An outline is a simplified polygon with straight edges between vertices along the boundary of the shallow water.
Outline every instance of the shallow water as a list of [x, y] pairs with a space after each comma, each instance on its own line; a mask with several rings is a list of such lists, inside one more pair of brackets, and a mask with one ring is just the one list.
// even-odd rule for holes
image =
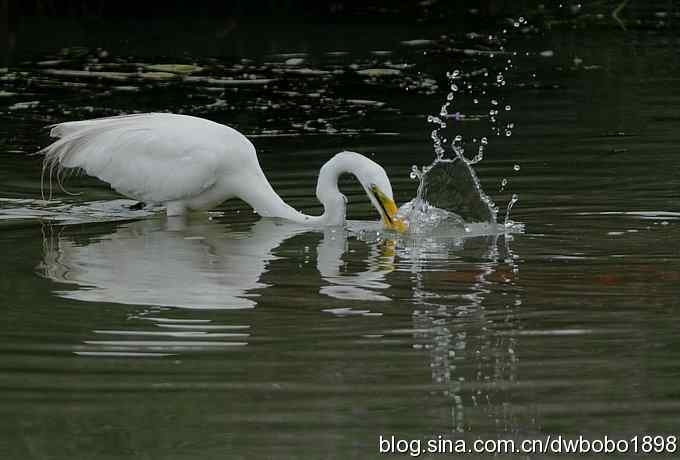
[[[525, 232], [510, 235], [402, 236], [381, 232], [361, 187], [349, 178], [341, 186], [350, 199], [348, 228], [312, 230], [273, 220], [260, 220], [244, 205], [231, 201], [215, 211], [180, 221], [128, 210], [118, 196], [96, 180], [79, 177], [65, 181], [73, 196], [56, 191], [50, 204], [40, 201], [40, 159], [26, 155], [49, 142], [40, 127], [63, 120], [161, 109], [194, 114], [232, 125], [252, 137], [268, 177], [285, 200], [310, 213], [321, 212], [312, 194], [318, 167], [336, 151], [350, 149], [369, 154], [387, 169], [399, 204], [413, 198], [417, 184], [408, 178], [411, 165], [429, 164], [433, 156], [427, 117], [440, 107], [448, 70], [487, 65], [455, 50], [475, 46], [474, 40], [460, 44], [420, 29], [376, 37], [376, 49], [365, 48], [367, 41], [347, 40], [341, 28], [309, 43], [291, 40], [276, 51], [246, 48], [222, 54], [214, 48], [179, 59], [176, 49], [149, 53], [149, 44], [96, 50], [115, 35], [103, 29], [86, 46], [61, 52], [44, 45], [37, 56], [18, 46], [14, 64], [2, 76], [0, 176], [0, 251], [2, 255], [0, 345], [0, 450], [5, 458], [375, 458], [380, 434], [411, 438], [449, 436], [533, 438], [545, 433], [626, 436], [644, 433], [677, 433], [680, 410], [679, 380], [680, 184], [677, 36], [665, 31], [556, 31], [515, 40], [515, 50], [555, 53], [523, 57], [508, 75], [504, 96], [512, 105], [514, 136], [494, 138], [476, 171], [487, 193], [502, 207], [514, 192], [520, 196], [511, 218], [525, 225]], [[461, 120], [462, 132], [479, 132], [473, 117]]]

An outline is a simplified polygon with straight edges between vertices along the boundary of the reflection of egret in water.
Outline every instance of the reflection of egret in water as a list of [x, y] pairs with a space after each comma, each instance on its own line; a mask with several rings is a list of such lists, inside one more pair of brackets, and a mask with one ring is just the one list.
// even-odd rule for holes
[[[340, 228], [333, 228], [324, 230], [324, 236], [317, 248], [317, 266], [322, 277], [329, 284], [321, 287], [320, 293], [334, 298], [347, 300], [386, 301], [392, 300], [387, 296], [379, 292], [390, 288], [385, 278], [394, 268], [394, 241], [389, 239], [382, 239], [368, 245], [367, 270], [350, 272], [343, 270], [343, 256], [348, 250], [348, 230]], [[377, 236], [380, 232], [371, 232]], [[363, 230], [364, 235], [368, 230]]]
[[74, 290], [65, 289], [56, 292], [62, 297], [92, 302], [108, 302], [137, 305], [168, 306], [196, 309], [238, 309], [253, 308], [256, 304], [254, 291], [267, 286], [259, 281], [269, 261], [273, 259], [272, 251], [288, 238], [306, 230], [297, 225], [280, 223], [273, 220], [263, 219], [254, 224], [250, 230], [228, 232], [221, 226], [209, 221], [188, 224], [181, 219], [147, 220], [124, 224], [118, 227], [114, 233], [101, 236], [88, 244], [80, 244], [64, 236], [55, 237], [47, 245], [42, 266], [44, 275], [54, 281], [79, 286]]
[[[246, 345], [250, 326], [242, 324], [217, 324], [204, 317], [187, 317], [172, 312], [168, 307], [197, 310], [228, 309], [232, 310], [251, 309], [257, 304], [257, 291], [268, 286], [259, 280], [273, 257], [272, 251], [288, 238], [309, 230], [293, 224], [263, 219], [248, 227], [227, 231], [220, 224], [208, 221], [190, 222], [181, 219], [147, 220], [118, 225], [113, 233], [98, 235], [83, 244], [76, 235], [69, 237], [68, 227], [46, 227], [51, 235], [45, 239], [44, 257], [40, 269], [47, 278], [76, 288], [55, 291], [61, 297], [90, 302], [106, 302], [145, 306], [144, 310], [132, 317], [136, 328], [94, 330], [97, 340], [86, 340], [82, 346], [76, 348], [76, 354], [94, 356], [167, 356], [177, 352], [221, 350]], [[61, 233], [53, 234], [54, 228], [59, 228]]]
[[[413, 243], [409, 250], [400, 254], [411, 265], [402, 267], [413, 272], [413, 302], [416, 306], [413, 312], [414, 334], [416, 345], [430, 351], [432, 381], [445, 386], [445, 396], [451, 400], [451, 425], [454, 432], [470, 431], [480, 411], [493, 421], [501, 432], [513, 432], [518, 425], [509, 409], [509, 396], [505, 383], [517, 380], [517, 345], [515, 336], [502, 334], [503, 330], [516, 328], [515, 310], [521, 302], [512, 282], [517, 272], [514, 257], [507, 243], [511, 235], [501, 237], [506, 241], [502, 249], [498, 250], [500, 235], [461, 240], [458, 248], [465, 246], [465, 257], [452, 267], [450, 262], [442, 264], [441, 255], [443, 247], [434, 240], [424, 243]], [[486, 294], [505, 290], [509, 300], [505, 305], [485, 305]], [[427, 289], [429, 283], [452, 286], [447, 291]]]
[[[76, 352], [84, 355], [163, 356], [180, 351], [204, 351], [246, 345], [250, 326], [242, 324], [215, 324], [204, 315], [187, 317], [186, 310], [242, 310], [256, 307], [260, 293], [269, 286], [263, 281], [271, 262], [279, 258], [273, 254], [286, 241], [297, 235], [323, 233], [317, 248], [316, 268], [323, 281], [318, 293], [337, 299], [380, 301], [391, 300], [380, 292], [390, 287], [384, 279], [393, 268], [394, 251], [389, 241], [368, 245], [367, 270], [343, 270], [343, 258], [347, 252], [349, 231], [338, 226], [316, 230], [281, 220], [261, 219], [253, 224], [241, 223], [225, 228], [221, 222], [206, 220], [205, 216], [192, 220], [182, 218], [154, 219], [117, 224], [111, 233], [93, 233], [86, 239], [68, 226], [46, 226], [43, 262], [39, 268], [44, 276], [61, 284], [55, 293], [61, 297], [88, 302], [103, 302], [143, 306], [143, 311], [130, 317], [139, 328], [98, 329], [93, 332], [107, 337], [103, 340], [88, 340]], [[364, 310], [330, 309], [334, 314], [358, 314]], [[364, 223], [374, 231], [380, 229], [380, 223]]]
[[[44, 276], [60, 283], [78, 286], [78, 289], [63, 289], [55, 292], [61, 297], [85, 301], [200, 309], [246, 309], [256, 307], [258, 291], [269, 286], [261, 281], [270, 261], [275, 260], [274, 251], [285, 241], [299, 234], [324, 232], [317, 248], [317, 268], [322, 278], [329, 284], [321, 287], [320, 293], [338, 299], [389, 300], [386, 296], [376, 292], [389, 288], [384, 277], [393, 270], [394, 254], [394, 241], [388, 239], [369, 245], [368, 270], [343, 272], [343, 255], [347, 252], [349, 231], [341, 227], [330, 227], [318, 230], [279, 220], [261, 219], [251, 226], [229, 231], [217, 223], [208, 221], [188, 222], [181, 218], [166, 220], [145, 220], [119, 225], [114, 233], [102, 235], [84, 245], [66, 236], [66, 231], [46, 239], [44, 259], [40, 269]], [[380, 237], [379, 223], [364, 224]]]

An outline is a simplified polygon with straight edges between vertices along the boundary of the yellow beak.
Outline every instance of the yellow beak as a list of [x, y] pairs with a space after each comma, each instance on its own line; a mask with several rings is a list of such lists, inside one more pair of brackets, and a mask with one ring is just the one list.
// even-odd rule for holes
[[386, 228], [401, 232], [405, 232], [407, 230], [407, 226], [405, 222], [397, 218], [396, 215], [398, 209], [394, 200], [386, 196], [378, 187], [374, 185], [370, 189], [376, 197], [382, 209], [382, 219]]

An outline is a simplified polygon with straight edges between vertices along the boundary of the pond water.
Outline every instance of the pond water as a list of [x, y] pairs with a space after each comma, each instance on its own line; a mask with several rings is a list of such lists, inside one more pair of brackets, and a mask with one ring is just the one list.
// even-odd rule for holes
[[[505, 50], [518, 51], [501, 94], [513, 135], [492, 136], [483, 160], [473, 166], [483, 188], [503, 212], [513, 193], [520, 197], [510, 216], [525, 229], [507, 234], [399, 235], [382, 232], [366, 195], [351, 177], [341, 183], [350, 202], [348, 227], [315, 230], [257, 217], [243, 202], [228, 202], [212, 212], [180, 220], [126, 208], [129, 203], [93, 178], [71, 177], [65, 183], [70, 195], [55, 189], [51, 202], [41, 201], [41, 158], [27, 155], [48, 144], [45, 124], [141, 111], [172, 111], [205, 117], [237, 128], [254, 140], [264, 172], [285, 200], [308, 213], [321, 212], [313, 192], [319, 167], [337, 151], [351, 149], [368, 155], [387, 169], [399, 205], [415, 197], [418, 181], [409, 177], [412, 165], [429, 165], [434, 156], [428, 115], [437, 115], [449, 89], [446, 71], [472, 72], [505, 63], [470, 51], [488, 49], [482, 37], [425, 28], [378, 29], [368, 26], [300, 29], [276, 41], [274, 28], [259, 43], [219, 41], [220, 25], [206, 23], [219, 37], [209, 46], [175, 26], [172, 41], [116, 40], [130, 29], [71, 29], [55, 43], [29, 36], [30, 27], [20, 36], [10, 66], [0, 76], [0, 252], [3, 264], [0, 280], [0, 450], [4, 458], [77, 459], [377, 458], [379, 435], [413, 439], [445, 437], [534, 438], [547, 434], [626, 437], [644, 433], [677, 433], [680, 410], [680, 287], [680, 118], [679, 37], [666, 30], [561, 29], [509, 36]], [[488, 133], [487, 105], [476, 105], [462, 96], [448, 128], [470, 139]]]

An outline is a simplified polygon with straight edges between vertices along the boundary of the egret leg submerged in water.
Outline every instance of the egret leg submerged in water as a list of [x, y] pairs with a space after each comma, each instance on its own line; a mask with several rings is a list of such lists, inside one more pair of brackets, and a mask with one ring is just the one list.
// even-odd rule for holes
[[356, 176], [388, 229], [405, 230], [405, 224], [395, 217], [397, 211], [389, 178], [381, 166], [360, 154], [346, 151], [337, 154], [321, 168], [315, 193], [325, 209], [321, 216], [308, 216], [287, 205], [270, 185], [259, 164], [254, 146], [244, 135], [232, 128], [204, 119], [192, 116], [162, 113], [147, 113], [62, 123], [53, 126], [49, 135], [60, 138], [40, 151], [45, 157], [45, 169], [50, 174], [63, 168], [78, 168], [110, 184], [113, 189], [122, 194], [145, 203], [159, 203], [165, 205], [168, 215], [181, 215], [190, 210], [205, 210], [210, 209], [231, 198], [241, 198], [264, 217], [279, 217], [299, 223], [324, 226], [344, 225], [347, 199], [338, 189], [338, 177], [345, 172]]

